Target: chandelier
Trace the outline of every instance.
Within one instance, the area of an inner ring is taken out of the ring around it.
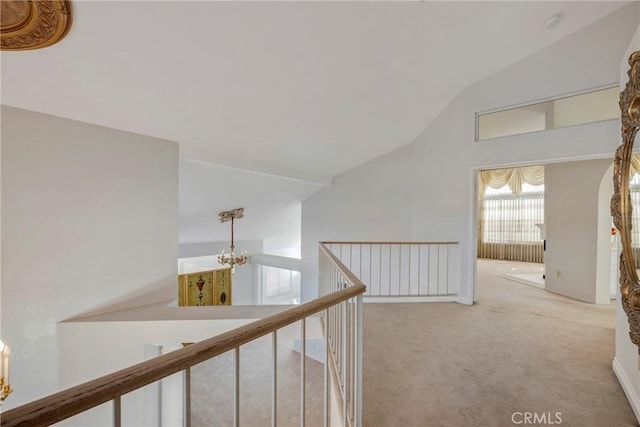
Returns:
[[[231,235],[230,254],[225,254],[223,249],[218,256],[218,262],[223,265],[227,264],[232,268],[236,265],[244,265],[247,261],[247,251],[242,251],[238,257],[235,253],[234,238],[234,220],[242,218],[244,215],[244,208],[239,208],[233,210],[221,212],[219,213],[220,221],[223,222],[231,221]]]

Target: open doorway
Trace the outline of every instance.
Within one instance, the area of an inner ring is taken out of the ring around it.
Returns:
[[[540,166],[542,178],[532,182],[519,167],[477,172],[476,210],[477,242],[477,276],[476,297],[482,289],[482,271],[488,265],[492,266],[494,275],[518,285],[526,285],[594,304],[610,304],[611,293],[615,288],[615,266],[613,270],[615,236],[611,236],[611,219],[609,211],[612,176],[610,158],[552,163]],[[530,212],[537,196],[539,213]],[[492,174],[498,178],[486,177]],[[493,178],[493,183],[487,184]]]
[[[509,168],[481,170],[477,172],[477,264],[479,278],[490,276],[503,278],[519,285],[532,286],[541,289],[545,288],[544,256],[545,238],[545,213],[544,206],[545,196],[544,165],[534,165]]]

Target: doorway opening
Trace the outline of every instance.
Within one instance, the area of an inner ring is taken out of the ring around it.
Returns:
[[[545,288],[544,265],[545,233],[545,212],[544,205],[545,199],[544,164],[510,168],[482,170],[477,172],[477,191],[476,195],[477,205],[476,221],[477,231],[477,266],[479,271],[490,269],[492,273],[511,281],[543,289]]]
[[[550,163],[543,165],[476,171],[475,219],[477,248],[475,300],[481,285],[481,263],[490,263],[502,279],[510,280],[514,285],[528,285],[590,303],[609,304],[616,286],[615,249],[615,237],[612,232],[609,208],[612,191],[612,163],[609,158]],[[527,176],[527,168],[539,168],[539,176]]]

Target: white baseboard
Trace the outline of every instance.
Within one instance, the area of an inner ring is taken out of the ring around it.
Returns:
[[[534,274],[502,274],[501,277],[512,281],[534,287],[540,289],[545,289],[545,279],[539,280],[534,280],[529,277]]]
[[[423,302],[455,302],[458,295],[427,296],[419,296],[397,297],[388,297],[366,296],[366,294],[363,298],[363,303],[400,303]]]
[[[455,302],[460,303],[458,304],[468,305],[470,306],[474,304],[474,302],[472,298],[471,298],[459,296],[455,299]]]
[[[633,386],[629,378],[615,356],[612,364],[613,370],[628,400],[636,418],[640,423],[640,399]]]

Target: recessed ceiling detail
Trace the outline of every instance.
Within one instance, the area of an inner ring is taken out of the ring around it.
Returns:
[[[71,4],[69,0],[2,0],[0,4],[0,50],[27,50],[40,48],[52,45],[62,39],[68,32],[72,23]]]

